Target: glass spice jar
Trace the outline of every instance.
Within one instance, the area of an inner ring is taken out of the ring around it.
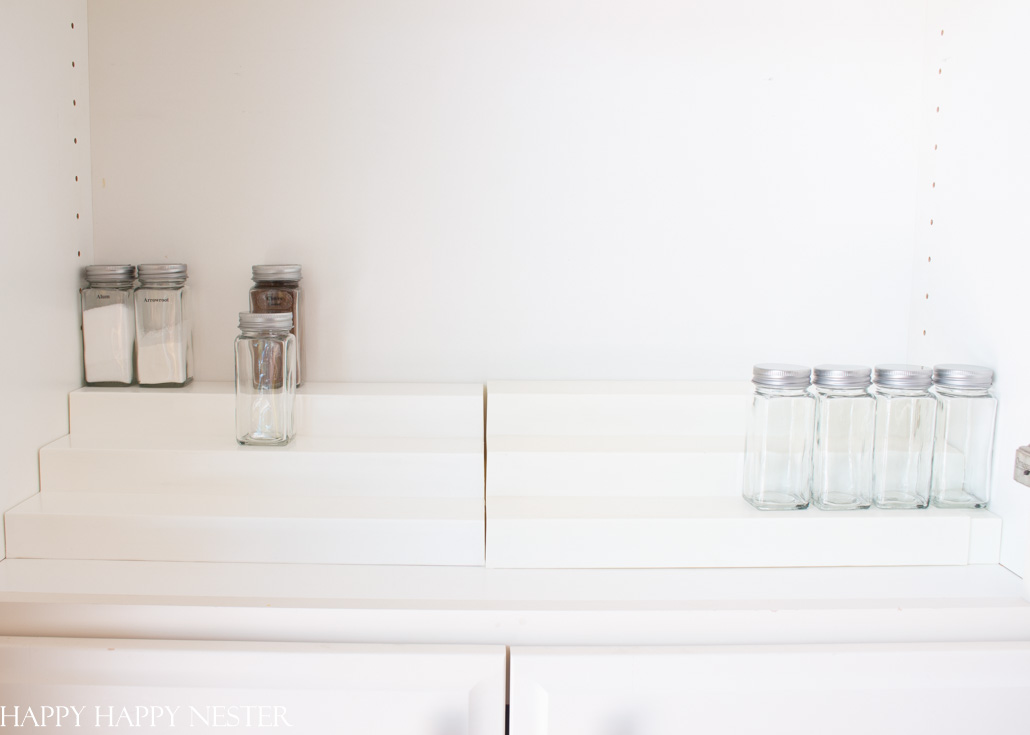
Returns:
[[[133,293],[137,267],[130,265],[92,265],[85,268],[86,287],[81,290],[81,298],[84,380],[87,385],[128,385],[133,382],[135,350],[135,317]]]
[[[288,313],[278,314],[239,313],[240,335],[235,339],[236,438],[241,445],[286,445],[294,436],[294,405],[296,386],[296,337],[291,333],[292,315]]]
[[[997,406],[997,400],[989,391],[993,383],[994,373],[990,368],[970,365],[944,364],[934,366],[933,375],[934,389],[938,399],[932,474],[931,501],[934,506],[944,508],[986,508],[990,501],[991,468]]]
[[[252,278],[254,285],[250,290],[250,308],[253,313],[291,313],[293,322],[292,333],[297,339],[297,360],[298,364],[297,381],[298,386],[303,383],[304,371],[303,306],[301,283],[301,265],[252,265]]]
[[[183,386],[193,379],[192,319],[187,268],[186,264],[142,264],[138,266],[139,286],[135,293],[135,305],[137,356],[136,362],[138,380],[141,386]]]
[[[820,365],[813,368],[813,385],[816,396],[816,414],[814,456],[813,505],[822,510],[848,510],[868,508],[872,502],[872,454],[875,402],[868,389],[871,382],[871,368],[855,365]]]
[[[930,392],[932,374],[930,369],[913,365],[877,365],[874,371],[874,392],[876,404],[873,455],[873,502],[878,508],[897,509],[925,509],[929,501],[931,478],[931,466],[937,403],[936,399]]]
[[[808,390],[811,372],[809,368],[794,364],[755,364],[753,371],[754,392],[748,417],[745,451],[743,498],[760,510],[793,510],[807,508],[811,499],[813,421],[815,402]]]

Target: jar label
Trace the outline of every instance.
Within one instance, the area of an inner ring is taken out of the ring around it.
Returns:
[[[265,313],[288,312],[293,310],[294,302],[292,293],[285,291],[264,291],[256,293],[252,301],[255,313]]]

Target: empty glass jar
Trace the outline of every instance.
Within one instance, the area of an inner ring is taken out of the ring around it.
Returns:
[[[267,314],[239,313],[240,334],[235,341],[236,389],[236,432],[238,443],[248,445],[286,445],[294,436],[294,405],[296,386],[296,337],[290,332],[292,325],[292,313]]]
[[[811,372],[808,368],[794,364],[755,364],[753,371],[754,394],[751,402],[746,435],[743,498],[760,510],[790,510],[807,508],[811,497],[811,460],[813,423],[815,400],[808,390]]]
[[[135,293],[136,338],[137,346],[137,374],[140,385],[159,386],[181,386],[193,379],[192,319],[189,294],[187,268],[185,264],[142,264],[138,266],[139,286]]]
[[[823,510],[848,510],[869,508],[872,501],[872,454],[875,402],[868,390],[871,381],[869,368],[855,365],[820,365],[813,369],[813,384],[816,394],[816,416],[814,450],[813,504]]]
[[[993,371],[988,368],[970,365],[943,364],[933,367],[933,381],[938,399],[932,474],[931,501],[935,506],[945,508],[983,508],[988,506],[990,499],[990,482],[997,401],[989,391],[993,381]]]
[[[86,287],[81,290],[84,380],[87,385],[127,385],[133,383],[135,348],[135,317],[133,296],[136,268],[131,265],[92,265],[85,268]]]
[[[876,404],[873,455],[873,502],[878,507],[892,509],[909,509],[924,508],[929,504],[932,454],[937,403],[935,397],[929,392],[932,382],[931,369],[910,365],[878,365],[874,372],[874,391]]]
[[[300,285],[301,277],[301,265],[253,265],[252,270],[252,278],[254,285],[250,291],[250,304],[252,313],[291,313],[293,320],[292,332],[297,339],[297,379],[298,385],[303,384],[304,358],[304,342],[302,330],[304,320],[302,316],[303,292]]]

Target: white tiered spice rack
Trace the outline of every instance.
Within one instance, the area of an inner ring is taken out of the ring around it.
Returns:
[[[234,440],[234,396],[232,384],[195,383],[183,389],[81,389],[70,394],[71,433],[40,451],[41,492],[6,513],[8,558],[413,565],[482,565],[484,532],[482,385],[307,384],[298,394],[298,438],[286,448],[241,447]]]
[[[760,513],[740,498],[744,418],[750,386],[742,383],[501,383],[490,383],[485,467],[482,385],[305,385],[298,397],[298,438],[286,448],[240,447],[233,438],[233,390],[230,384],[197,383],[182,389],[81,389],[70,394],[71,434],[40,450],[41,492],[5,514],[9,559],[118,560],[515,567],[520,568],[628,568],[908,566],[998,564],[1002,520],[992,512],[952,510]]]
[[[991,512],[942,510],[822,512],[813,508],[791,512],[761,512],[748,505],[740,496],[746,406],[751,389],[748,383],[654,382],[495,382],[488,384],[487,565],[498,567],[542,568],[759,567],[874,566],[998,564],[1002,520]]]

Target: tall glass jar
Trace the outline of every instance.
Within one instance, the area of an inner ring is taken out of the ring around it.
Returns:
[[[767,363],[754,366],[752,383],[756,386],[748,417],[745,450],[743,498],[760,510],[791,510],[808,508],[811,496],[811,462],[814,400],[807,390],[810,384],[810,369],[803,366]]]
[[[892,509],[910,509],[925,508],[929,503],[932,454],[937,403],[935,397],[929,392],[932,381],[932,371],[928,368],[910,365],[878,365],[874,371],[874,390],[876,404],[873,455],[873,502],[877,507]]]
[[[868,389],[871,382],[870,368],[856,365],[819,365],[813,369],[813,384],[816,395],[816,414],[814,456],[813,504],[823,510],[848,510],[869,508],[872,501],[872,454],[875,402]]]
[[[85,268],[86,286],[81,292],[84,380],[87,385],[128,385],[133,382],[135,347],[135,318],[133,296],[136,268],[132,265],[92,265]]]
[[[192,319],[189,295],[187,266],[183,264],[143,264],[138,266],[139,286],[135,293],[136,338],[137,344],[137,373],[140,386],[181,386],[193,379]]]
[[[236,434],[238,443],[246,445],[286,445],[294,436],[294,405],[296,386],[296,337],[291,333],[292,314],[266,314],[240,313],[239,318],[240,335],[235,339],[236,395]]]
[[[255,285],[250,289],[250,305],[252,313],[291,313],[293,320],[292,332],[298,340],[298,386],[303,384],[304,358],[304,342],[302,330],[304,320],[302,314],[303,302],[301,284],[301,265],[254,265],[252,269],[252,279]]]
[[[989,505],[991,472],[997,401],[989,391],[993,383],[993,371],[988,368],[970,365],[942,364],[934,367],[933,380],[938,401],[932,476],[931,501],[935,506],[945,508],[985,508]]]

